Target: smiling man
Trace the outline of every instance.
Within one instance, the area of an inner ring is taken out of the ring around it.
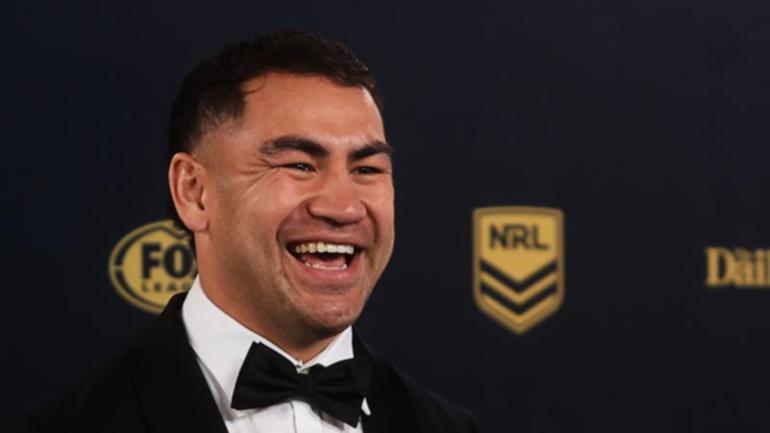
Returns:
[[[394,237],[394,197],[391,150],[385,135],[377,86],[367,68],[344,45],[302,32],[276,32],[258,39],[232,45],[196,66],[183,82],[171,112],[169,186],[178,219],[193,235],[199,274],[188,294],[176,295],[152,326],[84,390],[39,420],[38,431],[234,433],[431,432],[476,432],[471,415],[421,388],[386,361],[374,354],[351,329],[393,253]]]
[[[262,336],[299,360],[311,359],[354,322],[389,259],[393,246],[393,189],[390,154],[378,108],[369,91],[363,87],[340,85],[323,76],[297,75],[275,69],[243,83],[243,115],[221,121],[221,125],[206,133],[188,152],[177,152],[172,159],[169,177],[174,202],[184,224],[194,233],[202,291],[211,301],[239,323]]]

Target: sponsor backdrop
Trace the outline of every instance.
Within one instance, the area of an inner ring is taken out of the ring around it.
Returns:
[[[486,432],[700,432],[769,431],[770,307],[770,109],[770,6],[760,1],[608,1],[525,0],[513,2],[322,3],[290,2],[10,2],[2,12],[2,107],[3,289],[0,317],[3,415],[17,414],[61,395],[97,368],[141,330],[171,295],[189,286],[196,269],[183,235],[166,222],[165,129],[170,102],[183,73],[199,58],[230,41],[277,28],[316,30],[347,43],[370,65],[383,87],[388,138],[396,148],[397,238],[395,254],[358,326],[369,342],[428,387],[473,410]]]

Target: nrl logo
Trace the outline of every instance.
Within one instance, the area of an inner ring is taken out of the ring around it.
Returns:
[[[524,333],[547,318],[558,310],[564,298],[564,268],[563,213],[556,208],[514,207],[477,208],[473,214],[474,262],[474,298],[479,308],[493,319],[517,334]]]

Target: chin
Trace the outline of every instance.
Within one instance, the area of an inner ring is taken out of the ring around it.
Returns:
[[[325,339],[336,335],[353,325],[360,315],[372,289],[359,283],[355,284],[315,286],[303,286],[298,284],[294,286],[293,298],[287,298],[287,303],[294,312],[289,313],[296,318],[299,331],[309,339]]]
[[[327,338],[339,334],[354,323],[361,313],[362,306],[357,306],[353,307],[349,306],[328,306],[329,308],[307,312],[305,319],[306,324],[310,332],[322,338]]]

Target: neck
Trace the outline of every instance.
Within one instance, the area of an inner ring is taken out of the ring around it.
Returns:
[[[262,335],[294,358],[304,363],[314,358],[333,342],[337,335],[319,340],[297,344],[296,342],[289,339],[281,339],[280,336],[269,336],[259,333]]]
[[[305,327],[297,326],[293,327],[278,323],[273,324],[259,319],[264,319],[266,315],[256,314],[247,306],[251,304],[242,300],[237,300],[233,303],[232,297],[227,295],[223,290],[211,289],[218,287],[215,282],[201,279],[201,287],[206,297],[218,308],[233,319],[251,331],[268,340],[295,359],[303,363],[312,359],[322,352],[341,333],[325,334],[310,331]]]

